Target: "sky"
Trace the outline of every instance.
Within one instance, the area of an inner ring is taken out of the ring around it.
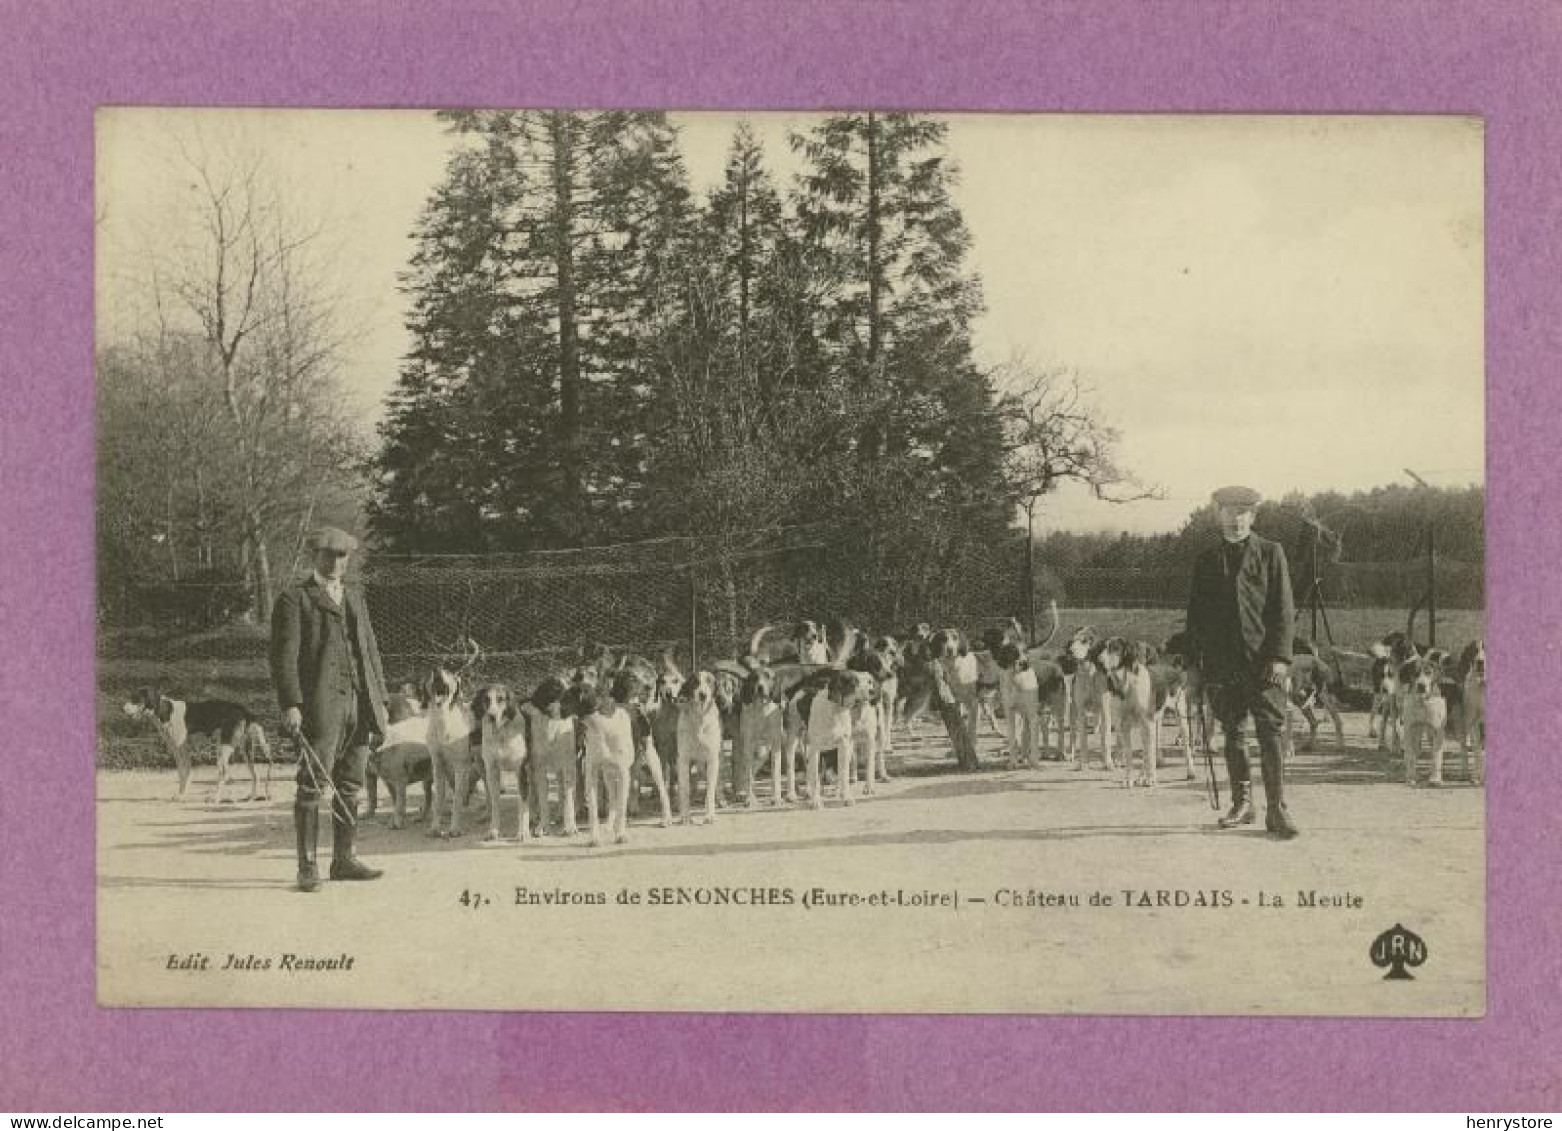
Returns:
[[[978,358],[1077,374],[1121,436],[1120,461],[1165,497],[1113,506],[1071,489],[1048,498],[1037,529],[1172,531],[1220,485],[1241,482],[1275,498],[1289,491],[1352,490],[1408,480],[1407,467],[1440,486],[1484,481],[1483,131],[1477,120],[1446,117],[949,115],[949,150],[961,173],[953,195],[973,235],[970,267],[981,276],[987,308],[974,327]],[[145,310],[145,269],[154,249],[178,240],[188,178],[178,154],[198,149],[262,154],[292,209],[324,230],[318,263],[356,328],[343,375],[366,429],[377,419],[407,345],[398,279],[412,248],[409,234],[445,167],[450,140],[428,111],[111,109],[98,115],[98,303],[101,343],[131,334]],[[691,186],[700,192],[718,183],[737,115],[675,112]],[[799,167],[785,140],[816,116],[747,114],[783,184]]]

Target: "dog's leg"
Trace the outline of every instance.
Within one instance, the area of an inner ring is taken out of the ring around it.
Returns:
[[[711,760],[706,763],[707,771],[707,777],[705,785],[706,793],[706,824],[714,823],[716,816],[717,795],[719,786],[721,757],[719,745]]]
[[[1019,750],[1019,737],[1020,721],[1018,717],[1019,712],[1015,710],[1011,704],[1005,714],[1006,743],[1005,760],[1005,767],[1009,770],[1016,770]]]
[[[450,832],[450,838],[458,838],[464,835],[465,811],[467,806],[463,803],[463,799],[469,799],[475,787],[473,783],[479,775],[475,774],[471,761],[467,758],[455,771],[454,793],[455,801]]]
[[[387,785],[391,792],[392,798],[392,814],[390,826],[393,830],[401,830],[405,824],[405,812],[409,783],[404,780],[399,783],[387,778]],[[374,789],[378,790],[376,781]]]
[[[1003,732],[999,726],[993,699],[989,695],[978,692],[977,699],[978,717],[985,717],[993,734],[998,737],[1003,738]],[[973,723],[975,731],[979,734],[979,725]]]
[[[266,780],[261,796],[262,800],[269,800],[274,773],[274,764],[271,750],[263,728],[259,723],[253,723],[252,728],[252,741],[258,748],[265,760],[267,769]]]
[[[175,763],[177,777],[177,785],[174,800],[182,802],[185,798],[192,768],[192,759],[190,754],[187,740],[183,746],[175,747],[171,744],[165,744],[173,758]]]
[[[1099,721],[1098,726],[1104,769],[1111,772],[1117,768],[1115,757],[1117,744],[1112,695],[1108,692],[1101,694],[1099,702]]]
[[[1419,725],[1405,726],[1397,738],[1403,748],[1404,772],[1404,779],[1407,786],[1414,787],[1417,783],[1417,765],[1420,740]]]
[[[526,762],[516,769],[517,789],[518,828],[516,840],[521,844],[527,844],[530,838],[530,811],[531,779],[534,775],[534,763]]]
[[[684,744],[680,743],[677,766],[679,801],[679,823],[687,826],[690,822],[691,788],[692,790],[690,759],[688,753],[681,748]]]
[[[886,700],[880,703],[878,709],[879,719],[878,748],[878,773],[880,782],[888,782],[892,780],[888,767],[888,756],[893,753],[892,726],[893,706],[892,701]]]
[[[550,828],[549,772],[544,763],[534,763],[530,777],[530,807],[533,811],[533,831],[538,838],[546,836]]]
[[[430,826],[425,835],[430,838],[441,838],[441,825],[446,799],[449,770],[442,754],[431,751],[432,787],[432,811]]]
[[[813,809],[823,809],[822,790],[820,780],[820,753],[811,742],[807,745],[805,766],[806,774],[806,784],[809,791],[810,802]]]
[[[1431,753],[1431,774],[1428,784],[1436,787],[1443,786],[1443,766],[1446,744],[1446,739],[1444,728],[1439,725],[1433,725],[1429,729],[1429,740],[1432,748]]]
[[[619,765],[614,765],[611,769],[609,784],[609,796],[614,825],[614,842],[619,844],[628,842],[627,823],[627,793],[630,777],[630,769]]]
[[[571,837],[578,835],[579,831],[577,819],[577,781],[578,769],[572,756],[569,763],[560,770],[561,816],[564,826],[564,835]]]
[[[660,758],[654,749],[648,749],[646,764],[656,789],[660,805],[661,817],[661,827],[666,828],[671,826],[671,808],[668,787],[662,771]]]
[[[787,783],[784,798],[785,802],[789,804],[797,803],[798,795],[796,784],[796,761],[802,742],[797,732],[791,731],[786,734],[784,742],[785,751],[784,756]]]
[[[488,799],[488,831],[485,835],[485,841],[493,842],[500,840],[500,820],[501,774],[497,759],[490,757],[485,753],[483,764],[485,787]]]
[[[1336,750],[1342,753],[1345,749],[1345,742],[1343,732],[1343,723],[1341,713],[1336,703],[1331,700],[1325,703],[1325,708],[1330,718],[1334,728],[1336,740]]]
[[[598,790],[604,775],[602,771],[605,767],[589,759],[585,768],[584,790],[586,795],[587,816],[590,846],[601,847],[601,832],[598,820]],[[611,813],[613,801],[610,785],[608,791],[609,814]]]
[[[1158,766],[1160,738],[1159,733],[1161,726],[1161,713],[1158,709],[1153,715],[1146,729],[1147,765],[1147,785],[1152,788],[1158,787]]]
[[[229,762],[234,752],[234,747],[227,743],[219,741],[217,745],[217,782],[214,795],[214,801],[218,804],[224,803],[225,799],[224,795],[226,788]]]
[[[260,790],[260,784],[255,762],[253,747],[253,739],[251,733],[254,724],[246,724],[239,737],[239,748],[242,752],[251,778],[251,786],[249,794],[242,800],[247,803],[256,800]]]

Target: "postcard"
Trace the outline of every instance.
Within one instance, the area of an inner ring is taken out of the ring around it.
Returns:
[[[1483,121],[1465,117],[547,111],[235,110],[118,107],[97,111],[97,991],[102,1006],[518,1010],[1481,1017],[1486,1012]]]

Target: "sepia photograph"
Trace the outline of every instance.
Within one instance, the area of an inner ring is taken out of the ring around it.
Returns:
[[[1484,122],[1472,117],[648,111],[123,108],[96,111],[96,997],[102,1006],[683,1012],[1478,1017],[1486,1014]]]

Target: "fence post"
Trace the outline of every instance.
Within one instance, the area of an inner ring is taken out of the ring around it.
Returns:
[[[1027,528],[1024,567],[1024,576],[1026,592],[1027,630],[1029,639],[1033,641],[1037,638],[1037,615],[1035,585],[1035,567],[1034,516],[1035,500],[1031,499],[1027,505]]]
[[[1436,647],[1437,614],[1436,609],[1436,582],[1435,505],[1431,484],[1413,470],[1406,468],[1405,473],[1423,489],[1426,500],[1427,602],[1428,615],[1429,647]]]
[[[691,676],[699,670],[697,633],[698,585],[693,541],[690,542],[687,569],[688,575],[690,672]]]

